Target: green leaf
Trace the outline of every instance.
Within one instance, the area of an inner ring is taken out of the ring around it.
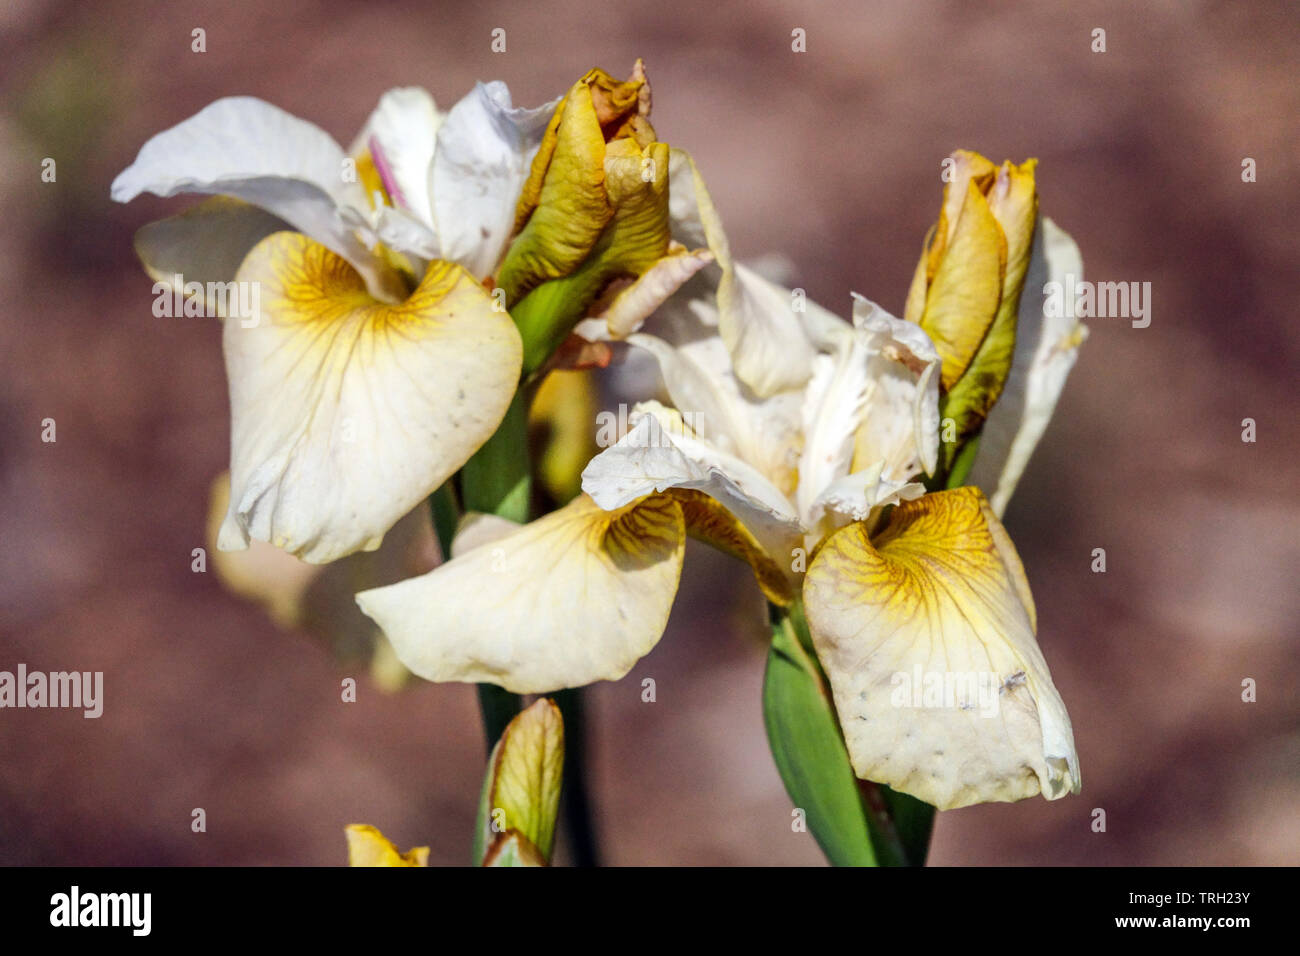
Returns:
[[[862,798],[817,664],[800,640],[788,613],[774,608],[772,644],[769,653],[763,691],[764,718],[770,746],[779,771],[796,808],[804,810],[809,828],[833,866],[877,866]]]

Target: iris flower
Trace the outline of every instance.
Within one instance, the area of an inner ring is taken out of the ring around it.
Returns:
[[[251,538],[267,541],[311,563],[324,563],[359,550],[375,550],[391,526],[455,472],[496,429],[514,395],[521,369],[522,343],[511,319],[481,283],[499,262],[514,224],[515,206],[554,106],[516,110],[503,83],[481,84],[444,115],[422,89],[397,89],[386,94],[347,153],[323,130],[257,98],[224,98],[150,140],[112,186],[113,199],[125,202],[144,192],[209,194],[218,197],[139,231],[136,248],[148,272],[161,283],[247,283],[259,290],[260,316],[224,325],[223,338],[232,410],[231,496],[218,542],[223,549],[246,549]]]
[[[406,667],[428,680],[490,682],[523,694],[623,677],[660,639],[678,586],[688,533],[750,563],[765,597],[779,607],[802,602],[856,773],[945,808],[1042,794],[1051,800],[1078,789],[1080,777],[1069,718],[1036,642],[1035,607],[1015,548],[983,493],[973,486],[925,493],[940,456],[940,407],[982,346],[981,335],[968,342],[965,362],[952,365],[924,328],[856,296],[851,325],[733,262],[715,210],[689,156],[673,154],[672,233],[684,248],[703,242],[715,263],[682,285],[649,322],[657,334],[635,331],[639,321],[605,329],[656,357],[672,407],[649,401],[636,406],[629,432],[591,461],[583,475],[584,494],[560,510],[521,527],[486,515],[467,522],[450,562],[423,576],[358,594],[358,603],[383,628]],[[992,236],[1000,259],[971,265],[962,246],[950,246],[937,293],[950,292],[951,273],[991,268],[988,324],[1005,311],[1035,343],[1044,339],[1037,297],[1019,297],[1025,273],[1078,268],[1074,244],[1046,220],[1035,230],[1036,200],[1030,205],[1021,204],[1014,258],[1008,261],[1006,235]],[[983,674],[996,678],[996,714],[972,708],[898,706],[897,674]],[[1008,422],[1020,451],[1002,470],[1013,482],[1039,432],[1045,399],[1041,394],[1017,407],[1036,409]],[[1030,394],[1058,391],[1065,376],[1037,361],[1012,386]],[[988,211],[983,201],[948,213],[964,237],[963,220]],[[934,283],[923,273],[921,309]]]

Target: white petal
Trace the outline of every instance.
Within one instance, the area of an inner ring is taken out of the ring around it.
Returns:
[[[685,413],[695,434],[710,444],[752,466],[786,497],[795,489],[799,440],[799,393],[792,391],[760,399],[733,375],[728,352],[719,335],[707,335],[674,347],[656,336],[635,333],[627,342],[652,354],[658,362],[666,390],[677,410]]]
[[[399,297],[398,286],[383,264],[369,251],[339,213],[347,209],[366,209],[367,203],[361,185],[345,180],[345,155],[334,139],[315,125],[254,97],[231,97],[215,101],[194,116],[150,139],[141,149],[135,162],[115,179],[110,193],[115,201],[127,202],[146,191],[165,197],[182,193],[221,194],[240,198],[272,213],[343,257],[364,276],[372,294],[391,300]]]
[[[681,510],[669,497],[655,497],[615,512],[604,512],[582,495],[567,506],[488,544],[470,550],[427,575],[356,595],[359,606],[382,627],[403,663],[417,675],[433,681],[494,682],[516,693],[540,693],[623,677],[661,638],[680,577],[686,535]]]
[[[535,109],[513,108],[506,84],[498,81],[479,85],[452,108],[438,134],[431,184],[434,217],[442,245],[442,257],[462,264],[476,277],[485,277],[495,270],[514,223],[517,201],[555,104],[549,103]]]
[[[395,206],[408,212],[431,231],[433,222],[429,183],[437,133],[443,120],[431,95],[421,87],[394,88],[384,94],[352,147],[353,155],[368,151]]]
[[[232,282],[245,256],[260,240],[273,233],[291,229],[287,223],[255,206],[225,197],[213,197],[178,215],[146,224],[137,231],[134,245],[148,275],[183,294],[185,283],[196,282],[204,287],[208,313],[223,317],[227,306],[226,283]],[[207,294],[218,290],[218,283],[222,294]]]
[[[933,473],[936,464],[939,440],[939,358],[936,350],[924,331],[914,323],[899,319],[855,293],[854,321],[857,334],[864,336],[870,357],[869,374],[874,384],[855,443],[853,470],[860,470],[876,462],[884,462],[884,478],[903,483],[922,472]]]
[[[801,534],[801,527],[787,498],[751,465],[714,447],[683,430],[681,416],[653,401],[636,406],[633,428],[614,445],[595,457],[583,472],[583,490],[605,510],[614,510],[642,497],[673,488],[695,489],[711,496],[736,516],[763,546],[784,565],[788,563],[788,548]]]
[[[805,325],[820,329],[828,319],[824,309],[763,278],[754,271],[734,263],[722,224],[702,179],[692,159],[683,150],[670,151],[670,215],[674,239],[693,248],[705,243],[716,259],[722,273],[716,290],[720,332],[731,353],[737,376],[761,397],[803,386],[811,374],[811,363],[815,352],[814,343]]]
[[[813,502],[810,517],[812,522],[818,522],[829,513],[834,518],[821,528],[820,537],[851,521],[867,521],[876,509],[921,497],[926,491],[921,483],[893,481],[883,476],[884,462],[877,462],[873,466],[838,479],[826,488]]]
[[[996,515],[1002,516],[1026,465],[1051,418],[1066,379],[1077,358],[1077,351],[1089,331],[1076,317],[1074,301],[1066,301],[1060,314],[1048,314],[1045,284],[1055,281],[1070,289],[1066,275],[1082,282],[1083,266],[1079,249],[1071,237],[1044,216],[1037,231],[1020,305],[1013,364],[1002,394],[986,421],[969,483],[990,490],[989,500]]]
[[[457,470],[496,429],[514,393],[522,358],[519,337],[507,314],[493,310],[491,297],[459,267],[445,263],[431,270],[409,300],[391,307],[367,298],[356,274],[343,262],[299,233],[277,233],[258,244],[245,260],[238,280],[260,290],[261,320],[248,328],[245,320],[224,322],[224,342],[232,409],[232,492],[230,508],[219,542],[224,550],[245,547],[250,537],[267,541],[316,564],[359,550],[374,550],[392,524]]]
[[[869,376],[869,355],[866,335],[852,334],[843,336],[835,353],[818,355],[813,362],[813,374],[805,392],[801,413],[805,442],[799,463],[799,476],[796,502],[805,524],[813,523],[812,505],[815,499],[834,482],[848,474],[852,460],[854,437],[863,420],[868,400],[877,385]]]
[[[713,261],[713,255],[706,250],[691,252],[680,249],[661,258],[630,285],[621,291],[601,314],[613,338],[624,338],[638,330],[647,318],[699,270]]]

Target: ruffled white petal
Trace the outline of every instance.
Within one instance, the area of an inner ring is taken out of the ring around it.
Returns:
[[[664,385],[676,409],[686,413],[694,434],[715,447],[750,464],[786,497],[793,492],[797,478],[797,461],[800,438],[800,393],[787,391],[762,400],[735,377],[727,350],[720,337],[713,333],[673,346],[658,337],[640,333],[630,336],[627,342],[652,354],[658,362]]]
[[[438,134],[430,184],[436,228],[441,240],[441,257],[464,265],[475,277],[485,277],[495,270],[513,226],[517,202],[555,103],[532,109],[513,107],[510,94],[504,82],[480,83],[453,107]]]
[[[678,585],[684,552],[685,530],[681,510],[672,499],[660,495],[612,512],[603,511],[584,495],[567,506],[489,543],[471,549],[427,575],[356,595],[358,604],[385,632],[403,663],[417,675],[433,681],[491,682],[517,693],[540,693],[623,677],[661,638]]]
[[[922,472],[933,473],[937,460],[939,440],[939,359],[935,348],[921,327],[895,317],[868,300],[855,294],[854,319],[856,334],[864,338],[864,346],[870,356],[867,375],[873,383],[855,442],[853,470],[861,470],[877,462],[884,462],[884,478],[903,483]]]
[[[789,548],[799,540],[802,529],[788,499],[752,466],[694,436],[673,410],[663,408],[656,402],[638,404],[632,417],[633,427],[615,444],[596,456],[583,471],[583,489],[601,507],[611,511],[641,497],[674,488],[693,489],[709,495],[733,514],[781,565],[788,565]]]
[[[1015,350],[1010,373],[1001,396],[985,422],[975,463],[968,482],[990,490],[989,499],[995,513],[1001,517],[1036,445],[1046,428],[1088,329],[1077,319],[1074,301],[1064,301],[1060,312],[1046,309],[1046,283],[1055,282],[1069,290],[1066,275],[1082,282],[1083,265],[1079,249],[1071,237],[1044,216],[1037,231],[1019,310]]]
[[[345,155],[334,139],[315,125],[254,97],[232,97],[217,100],[194,116],[148,140],[133,163],[113,181],[111,198],[124,203],[147,191],[165,197],[182,193],[219,194],[243,199],[279,217],[344,258],[364,277],[373,295],[393,301],[400,297],[400,288],[391,272],[371,253],[341,213],[366,209],[367,203],[362,186],[346,173]]]

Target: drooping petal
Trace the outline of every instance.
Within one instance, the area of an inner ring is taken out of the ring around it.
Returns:
[[[219,543],[224,550],[246,547],[250,537],[269,542],[312,563],[327,562],[357,550],[374,550],[392,525],[461,466],[495,430],[514,394],[521,365],[520,339],[508,315],[494,309],[491,296],[457,265],[435,262],[410,298],[394,306],[370,298],[359,276],[341,258],[299,233],[277,233],[260,242],[244,261],[238,279],[260,293],[260,322],[226,321],[224,343],[232,406],[232,498]]]
[[[291,224],[348,261],[364,277],[373,295],[395,301],[402,293],[396,278],[362,242],[341,214],[344,210],[365,210],[367,202],[360,184],[347,174],[343,149],[322,129],[254,97],[230,97],[217,100],[192,117],[146,141],[134,163],[115,178],[110,192],[114,201],[127,202],[146,191],[164,197],[187,193],[231,196],[252,203]]]
[[[720,333],[730,352],[737,377],[761,397],[804,386],[812,371],[811,365],[815,350],[811,335],[834,318],[814,303],[798,299],[789,291],[734,263],[721,221],[695,163],[685,151],[674,149],[670,155],[670,215],[675,239],[689,247],[708,246],[721,270],[716,296]]]
[[[441,241],[441,257],[461,264],[478,278],[493,273],[514,223],[516,207],[532,161],[556,105],[555,101],[534,109],[514,108],[509,91],[503,82],[480,83],[453,107],[438,134],[431,175],[433,211]]]
[[[999,517],[1003,514],[1028,461],[1051,418],[1066,379],[1077,358],[1078,349],[1086,338],[1089,330],[1077,319],[1069,275],[1075,283],[1082,281],[1083,265],[1079,250],[1072,238],[1047,217],[1040,219],[1020,306],[1014,357],[1006,386],[983,427],[978,455],[968,481],[989,491],[990,504]]]
[[[779,561],[744,525],[741,521],[717,500],[701,491],[675,487],[666,493],[678,503],[682,510],[688,535],[745,562],[753,570],[757,584],[769,602],[788,607],[796,592],[791,560]]]
[[[438,551],[429,508],[423,500],[393,526],[377,551],[356,553],[325,565],[310,564],[265,542],[252,540],[246,550],[222,551],[216,545],[229,505],[229,473],[223,473],[212,485],[206,534],[211,569],[228,592],[261,606],[279,628],[301,630],[325,645],[337,660],[368,662],[370,678],[384,691],[397,691],[410,677],[375,624],[358,610],[351,597],[357,590],[386,585],[429,571],[438,564]]]
[[[709,495],[735,515],[768,552],[784,563],[803,530],[787,498],[751,465],[696,438],[679,414],[652,402],[638,404],[632,417],[633,427],[616,443],[594,458],[583,472],[583,489],[601,507],[611,511],[646,496],[676,488],[693,489]]]
[[[1041,793],[1050,800],[1078,790],[1080,777],[1070,721],[1035,639],[1035,620],[1023,570],[1010,540],[978,488],[965,487],[902,503],[894,511],[889,526],[872,541],[860,522],[833,533],[813,559],[804,586],[804,599],[814,645],[828,676],[853,766],[859,777],[887,784],[946,810],[984,801],[1010,801]]]
[[[362,610],[380,625],[406,667],[431,681],[490,682],[517,693],[540,693],[623,677],[661,638],[679,582],[686,538],[681,509],[670,497],[655,496],[607,513],[584,495],[568,505],[489,544],[470,550],[427,575],[356,595]]]
[[[138,230],[135,237],[135,248],[148,276],[183,293],[185,284],[195,282],[203,286],[207,314],[224,317],[228,296],[207,294],[216,285],[232,282],[245,256],[260,240],[273,233],[290,228],[283,220],[257,207],[239,200],[218,196],[202,202],[181,214],[147,224]]]
[[[412,848],[404,854],[375,827],[362,824],[350,824],[345,829],[349,852],[349,867],[427,867],[430,850],[428,846]]]

